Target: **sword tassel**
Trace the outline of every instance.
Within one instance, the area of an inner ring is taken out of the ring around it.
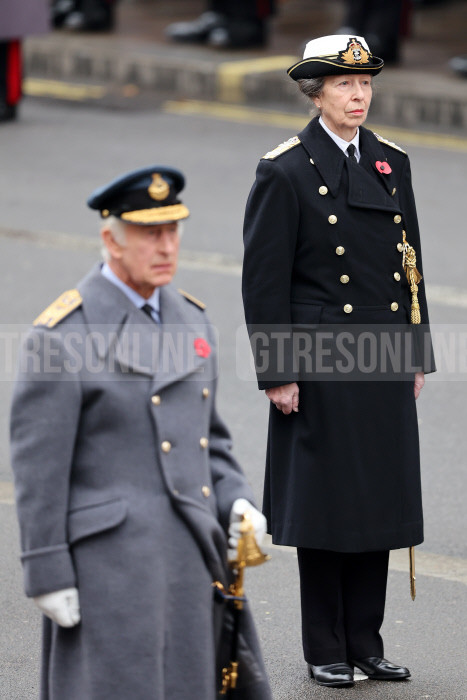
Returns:
[[[421,324],[420,305],[418,299],[418,285],[423,278],[416,266],[416,251],[408,242],[406,238],[406,232],[403,230],[403,267],[405,272],[412,296],[411,311],[411,324]],[[412,600],[415,600],[416,594],[415,557],[415,550],[412,545],[409,549],[410,575],[410,591]]]

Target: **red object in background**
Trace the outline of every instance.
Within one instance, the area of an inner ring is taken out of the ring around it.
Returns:
[[[274,3],[269,0],[256,0],[256,15],[258,19],[263,19],[267,18],[273,14],[274,14]]]
[[[201,357],[206,358],[211,354],[211,349],[209,343],[203,338],[196,338],[194,341],[194,346],[196,354]]]
[[[9,42],[7,53],[6,89],[6,101],[8,105],[15,105],[20,101],[22,94],[22,69],[21,48],[21,44],[19,40],[13,40]]]

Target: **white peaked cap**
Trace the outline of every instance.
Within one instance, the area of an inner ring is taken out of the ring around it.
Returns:
[[[303,59],[322,56],[335,56],[341,51],[345,51],[350,40],[355,38],[369,53],[370,51],[369,46],[364,38],[360,36],[350,35],[328,35],[311,40],[306,45],[304,52]]]
[[[367,73],[375,75],[380,72],[384,64],[382,59],[372,55],[371,51],[364,37],[346,34],[330,35],[313,39],[306,44],[303,59],[288,69],[288,75],[295,80],[314,78],[349,73]]]

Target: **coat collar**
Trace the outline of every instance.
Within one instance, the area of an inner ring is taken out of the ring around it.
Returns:
[[[195,340],[201,338],[209,344],[207,336],[207,324],[193,322],[197,315],[192,306],[172,285],[161,286],[160,299],[161,325],[156,324],[131,302],[125,294],[101,274],[101,265],[97,265],[78,285],[83,301],[82,308],[85,321],[92,336],[93,347],[101,361],[112,355],[122,370],[153,377],[155,390],[193,373],[201,373],[207,377],[208,371],[208,359],[197,353],[194,344]]]
[[[358,207],[392,211],[399,211],[396,203],[391,196],[395,181],[395,176],[393,172],[388,175],[379,172],[376,166],[377,161],[384,162],[386,157],[381,145],[373,133],[364,127],[360,127],[360,144],[361,158],[359,166],[347,168],[349,175],[349,184],[348,201],[349,205]],[[319,124],[319,118],[315,117],[298,136],[303,146],[313,162],[333,197],[338,197],[343,173],[347,159],[343,152]]]
[[[156,389],[160,388],[189,375],[199,375],[200,380],[210,381],[216,369],[211,353],[211,340],[208,335],[208,326],[201,312],[197,311],[189,301],[172,285],[161,287],[160,306],[162,320],[160,340],[160,352],[158,369],[155,375]],[[200,340],[208,351],[207,355],[199,354],[196,345]]]
[[[328,134],[324,130],[319,123],[319,118],[315,117],[298,135],[300,141],[315,165],[333,197],[337,197],[343,169],[345,156],[341,150]]]
[[[101,274],[102,265],[98,264],[91,271],[77,286],[83,300],[82,310],[92,344],[97,355],[101,361],[108,359],[114,361],[124,370],[153,376],[153,351],[152,347],[155,324],[143,314],[118,287]]]

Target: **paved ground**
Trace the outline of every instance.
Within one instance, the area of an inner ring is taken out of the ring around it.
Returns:
[[[253,382],[240,380],[244,365],[237,343],[244,335],[239,286],[242,211],[258,157],[297,131],[288,114],[280,126],[255,123],[255,112],[244,112],[244,123],[211,115],[174,113],[173,106],[155,101],[149,109],[135,98],[125,102],[122,97],[109,108],[105,102],[72,104],[26,98],[21,121],[0,128],[0,147],[3,167],[0,172],[0,561],[0,697],[9,700],[34,700],[37,696],[39,614],[23,596],[7,444],[7,427],[13,358],[9,356],[8,334],[20,332],[52,299],[82,276],[99,256],[95,215],[83,205],[91,190],[121,172],[151,161],[174,164],[187,174],[186,200],[193,214],[185,228],[182,259],[176,283],[204,300],[219,331],[221,356],[220,408],[233,433],[237,453],[260,500],[262,489],[267,403]],[[467,449],[465,394],[465,347],[460,342],[467,337],[467,285],[465,281],[466,242],[463,234],[467,141],[446,142],[441,135],[406,132],[401,144],[410,152],[425,250],[425,267],[434,330],[438,335],[440,372],[429,379],[419,403],[426,527],[426,539],[417,556],[417,599],[410,601],[406,550],[392,557],[384,635],[388,658],[410,665],[414,679],[399,685],[363,681],[348,691],[318,689],[307,680],[301,653],[296,561],[293,550],[267,547],[273,556],[271,562],[246,574],[247,589],[253,605],[276,700],[302,700],[341,697],[390,700],[464,700],[465,692],[462,668],[465,655],[467,550],[465,536],[465,456]]]
[[[271,37],[268,46],[262,49],[235,51],[217,51],[203,46],[174,44],[165,38],[164,29],[171,21],[196,17],[205,4],[200,0],[120,0],[117,25],[114,32],[71,35],[63,31],[55,31],[43,37],[31,37],[25,42],[26,74],[31,78],[68,80],[94,84],[110,92],[122,90],[131,95],[135,90],[151,92],[163,97],[211,100],[251,104],[302,112],[302,103],[294,84],[286,75],[286,69],[302,55],[304,42],[310,38],[335,32],[342,22],[344,7],[342,0],[290,0],[280,4],[279,15],[271,22]],[[447,64],[452,55],[467,54],[467,4],[462,0],[447,0],[432,6],[418,7],[414,10],[410,35],[403,40],[400,65],[386,67],[376,83],[381,87],[374,100],[374,113],[382,123],[415,127],[440,127],[452,133],[467,128],[467,80],[454,75]],[[58,86],[34,83],[26,85],[26,92],[54,92]]]

